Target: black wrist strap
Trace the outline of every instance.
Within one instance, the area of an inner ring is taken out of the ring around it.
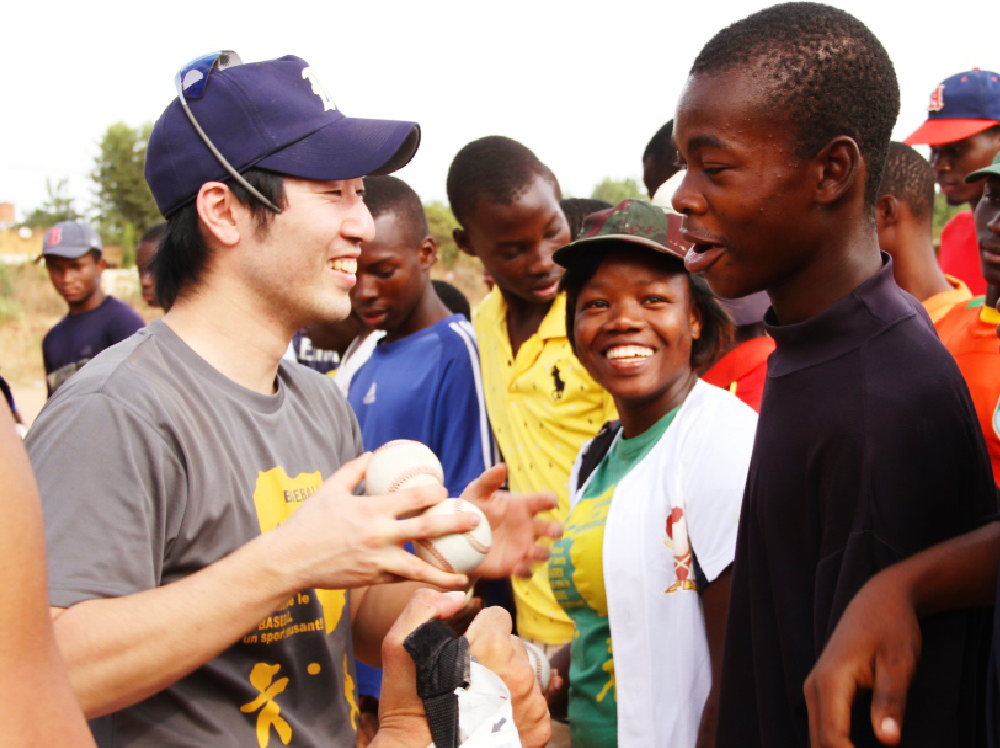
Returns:
[[[404,647],[415,663],[417,693],[424,705],[428,725],[436,748],[459,748],[459,727],[458,698],[454,691],[460,687],[468,687],[470,676],[470,657],[468,640],[463,637],[456,638],[450,628],[441,621],[434,619],[423,624],[412,632],[404,641]]]

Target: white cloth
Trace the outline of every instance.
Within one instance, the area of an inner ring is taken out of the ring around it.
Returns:
[[[341,360],[340,364],[333,377],[335,382],[344,394],[348,393],[353,377],[363,364],[369,360],[377,344],[387,333],[382,330],[375,330],[362,337],[356,338],[350,345]]]
[[[692,584],[682,584],[685,577],[694,582],[694,571],[682,564],[687,538],[709,583],[733,562],[739,516],[757,421],[756,413],[730,393],[699,380],[666,431],[647,456],[617,483],[605,526],[603,575],[606,586],[616,682],[619,746],[694,747],[700,719],[711,684],[711,669],[701,598]],[[668,517],[674,517],[668,532]]]

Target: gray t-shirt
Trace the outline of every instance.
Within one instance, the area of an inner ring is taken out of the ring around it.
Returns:
[[[69,606],[84,600],[127,595],[175,582],[207,566],[286,520],[339,466],[361,452],[361,440],[354,415],[331,379],[292,362],[281,361],[275,395],[261,395],[235,384],[198,356],[164,323],[157,321],[100,355],[55,393],[32,428],[26,442],[43,500],[52,606]],[[350,606],[345,591],[309,590],[299,593],[215,659],[158,694],[91,724],[101,746],[330,746],[354,744],[357,712],[350,631]]]

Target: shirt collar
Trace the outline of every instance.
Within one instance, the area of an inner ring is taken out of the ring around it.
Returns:
[[[891,260],[887,254],[882,253],[882,268],[852,291],[815,316],[803,322],[786,325],[778,325],[772,307],[764,317],[767,332],[775,339],[776,349],[769,359],[768,370],[769,376],[780,376],[837,358],[857,348],[892,322],[917,314],[917,302],[899,289],[893,277]]]

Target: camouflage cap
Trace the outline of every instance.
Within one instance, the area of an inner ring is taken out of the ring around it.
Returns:
[[[578,239],[556,250],[553,260],[565,268],[581,257],[583,249],[595,244],[619,241],[639,244],[683,260],[692,244],[683,240],[680,231],[683,218],[680,214],[666,210],[642,199],[626,199],[614,207],[591,214],[586,218]]]

